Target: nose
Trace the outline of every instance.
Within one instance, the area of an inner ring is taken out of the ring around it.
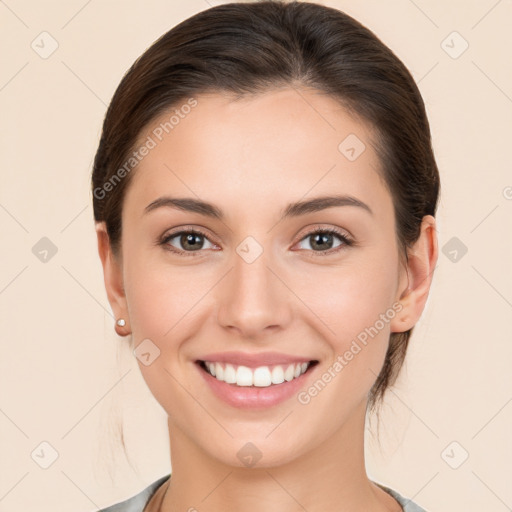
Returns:
[[[278,272],[274,271],[264,252],[254,261],[248,262],[235,253],[233,259],[233,267],[224,280],[223,284],[218,290],[218,301],[217,320],[220,326],[235,333],[240,337],[255,339],[262,337],[273,331],[286,328],[292,317],[292,309],[290,293]]]

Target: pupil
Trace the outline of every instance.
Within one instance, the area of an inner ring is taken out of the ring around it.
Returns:
[[[182,234],[181,241],[182,245],[185,249],[188,244],[193,250],[195,250],[200,249],[202,246],[201,235],[190,233],[189,234],[183,235]]]
[[[313,249],[316,246],[321,248],[325,248],[326,246],[331,249],[332,245],[332,235],[328,234],[318,234],[314,235],[314,240]],[[318,239],[322,240],[321,241],[318,245],[317,240]]]

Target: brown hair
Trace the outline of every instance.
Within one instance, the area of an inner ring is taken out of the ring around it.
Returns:
[[[421,95],[411,75],[399,58],[370,31],[350,16],[338,10],[307,2],[260,1],[252,3],[230,3],[207,9],[185,20],[162,36],[134,62],[117,88],[105,117],[101,138],[94,162],[92,177],[94,216],[96,221],[105,221],[114,255],[120,252],[122,204],[133,173],[124,171],[122,180],[119,171],[134,149],[139,135],[150,122],[181,102],[201,93],[225,91],[240,96],[294,84],[310,87],[328,94],[353,114],[368,122],[376,131],[378,140],[376,146],[382,167],[382,177],[393,197],[397,239],[403,259],[407,259],[407,250],[418,238],[423,215],[435,215],[440,187],[439,175],[432,148],[430,130]],[[392,333],[383,368],[370,392],[368,404],[371,409],[379,402],[388,386],[393,384],[403,363],[412,329],[402,333]]]

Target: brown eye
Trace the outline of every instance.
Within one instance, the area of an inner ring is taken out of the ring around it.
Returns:
[[[311,250],[315,252],[336,252],[339,248],[343,248],[345,246],[350,246],[353,242],[348,237],[334,229],[317,229],[304,236],[300,242],[301,243],[306,242],[305,246],[300,248],[302,249]]]
[[[198,231],[188,230],[190,231],[181,231],[170,235],[164,238],[162,244],[171,246],[178,252],[195,252],[205,248],[211,248],[215,246],[208,239],[205,234]]]

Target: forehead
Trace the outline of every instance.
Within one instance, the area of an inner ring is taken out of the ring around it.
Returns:
[[[140,135],[136,147],[152,146],[136,167],[124,202],[142,209],[152,200],[165,193],[190,197],[196,196],[214,203],[232,201],[239,207],[241,203],[249,209],[264,202],[269,207],[306,196],[336,192],[348,193],[374,205],[376,210],[389,208],[391,199],[380,175],[381,165],[374,148],[375,134],[371,126],[351,116],[335,99],[314,90],[288,88],[236,98],[227,94],[206,94],[183,100],[154,120]]]

